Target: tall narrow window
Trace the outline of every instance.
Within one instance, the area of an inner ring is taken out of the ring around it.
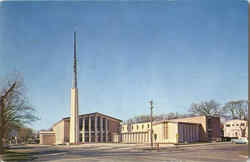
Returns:
[[[79,129],[82,130],[83,126],[83,119],[81,118],[79,118]]]
[[[100,116],[98,116],[97,119],[97,129],[99,132],[101,128],[100,127],[101,123],[100,122]]]
[[[80,133],[79,140],[81,143],[82,141],[82,133]]]

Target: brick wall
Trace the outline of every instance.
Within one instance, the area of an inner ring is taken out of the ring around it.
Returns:
[[[212,140],[217,140],[215,139],[220,138],[221,134],[220,123],[220,118],[218,117],[212,117],[211,120],[212,125],[211,123],[212,129],[211,127],[212,131],[212,138],[211,136]]]
[[[110,130],[109,131],[113,133],[119,133],[120,131],[119,132],[120,128],[120,122],[114,121],[109,119],[109,126]]]

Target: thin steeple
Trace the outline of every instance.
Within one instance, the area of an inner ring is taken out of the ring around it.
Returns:
[[[77,66],[76,51],[76,32],[74,32],[74,63],[73,67],[74,69],[73,83],[72,88],[77,88]]]
[[[71,104],[70,111],[71,109],[70,126],[70,143],[77,144],[79,143],[79,118],[78,97],[77,80],[77,64],[76,47],[76,32],[74,32],[74,61],[73,70],[74,68],[73,77],[73,83],[71,91]]]

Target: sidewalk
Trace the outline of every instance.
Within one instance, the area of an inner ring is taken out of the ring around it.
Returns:
[[[214,142],[210,143],[206,142],[207,143],[197,143],[183,144],[178,144],[174,146],[177,147],[186,147],[201,146],[214,145],[227,144],[231,144],[231,142]]]
[[[175,145],[177,144],[159,144],[159,150],[163,150],[167,149],[170,150],[175,149],[173,150],[177,149],[178,149],[178,150],[182,148],[193,147],[205,146],[212,145],[218,145],[231,144],[231,142],[215,142],[213,143],[195,143],[185,144],[181,144]],[[151,149],[150,145],[146,145],[146,146],[139,148],[137,146],[137,149],[148,150],[158,150],[157,146],[154,145],[153,149]]]

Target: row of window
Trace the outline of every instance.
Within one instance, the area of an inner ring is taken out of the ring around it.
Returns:
[[[139,130],[139,125],[136,125],[136,130]],[[122,127],[122,130],[125,131],[126,127]],[[134,126],[132,124],[131,129],[134,130]],[[147,124],[147,128],[150,128],[150,126],[151,125]],[[141,125],[143,131],[144,128],[144,125]]]
[[[230,127],[231,126],[231,124],[226,124],[226,127]],[[232,124],[232,127],[233,126],[239,126],[239,124]],[[245,123],[241,123],[240,126],[245,126]]]
[[[109,131],[109,121],[108,119],[104,118],[102,118],[102,121],[98,115],[97,120],[97,130],[100,131],[101,127],[102,124],[103,130],[107,129],[106,128],[106,122],[105,124],[106,120],[107,120],[107,128]],[[83,122],[84,122],[85,130],[89,130],[89,117],[85,117],[84,121],[82,118],[79,119],[79,129],[82,130],[83,126]],[[95,129],[95,117],[91,117],[90,119],[92,120],[90,120],[91,124],[91,130],[94,131]]]

